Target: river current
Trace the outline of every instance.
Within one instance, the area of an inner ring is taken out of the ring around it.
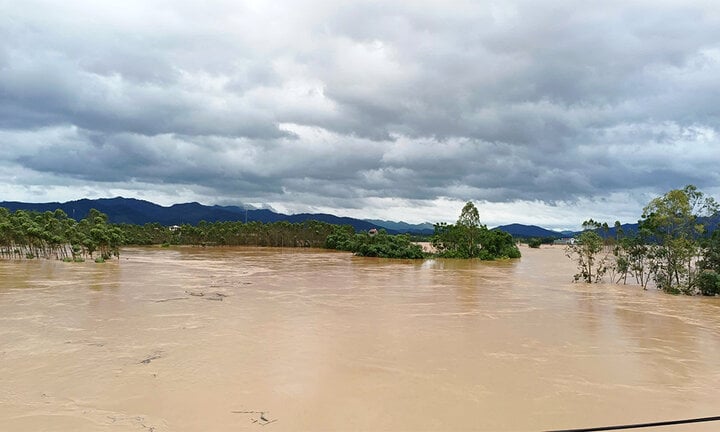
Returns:
[[[404,261],[355,257],[347,253],[320,250],[257,248],[188,248],[124,248],[120,259],[102,264],[49,261],[0,261],[0,431],[154,431],[325,430],[539,430],[588,427],[720,415],[720,298],[676,297],[634,286],[572,284],[573,265],[558,247],[524,250],[520,260],[492,262],[453,260]],[[720,422],[648,430],[719,430]]]

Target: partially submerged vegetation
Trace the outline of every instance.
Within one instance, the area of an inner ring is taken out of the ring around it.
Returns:
[[[402,234],[396,235],[388,235],[385,230],[380,230],[376,232],[355,233],[351,227],[336,227],[333,233],[326,238],[325,247],[332,249],[348,251],[352,252],[359,256],[414,259],[424,258],[426,255],[418,244],[412,242],[409,235]]]
[[[71,261],[92,258],[94,253],[98,252],[97,262],[101,262],[113,256],[119,257],[119,248],[123,245],[151,245],[236,246],[319,247],[349,251],[361,256],[412,259],[420,259],[433,255],[425,252],[408,234],[389,235],[385,230],[358,233],[350,226],[340,226],[317,221],[264,223],[256,222],[245,223],[237,221],[208,223],[204,221],[195,226],[187,224],[169,227],[154,223],[142,225],[122,224],[109,224],[107,216],[93,209],[86,218],[78,222],[68,216],[61,210],[43,213],[19,210],[11,214],[7,209],[0,209],[0,257],[9,259],[28,258],[53,258]],[[472,203],[467,203],[456,225],[437,224],[432,241],[440,257],[493,259],[500,258],[518,258],[520,254],[511,236],[503,232],[490,231],[479,222],[478,211]]]
[[[578,236],[576,244],[566,246],[566,254],[577,263],[578,272],[574,277],[576,281],[601,282],[607,277],[615,283],[627,283],[629,277],[646,290],[651,281],[659,289],[671,294],[685,294],[720,295],[720,230],[714,230],[712,236],[708,235],[710,222],[716,220],[720,208],[714,198],[706,196],[694,186],[689,185],[682,189],[671,190],[661,197],[655,198],[644,208],[637,232],[623,233],[618,221],[615,225],[615,237],[608,236],[609,226],[590,220],[583,224],[584,231]]]
[[[413,259],[420,259],[432,256],[484,260],[520,258],[520,252],[512,235],[498,230],[489,230],[481,223],[477,208],[468,201],[455,224],[438,223],[430,240],[436,253],[428,253],[407,234],[389,235],[385,230],[356,233],[351,226],[340,226],[317,221],[264,223],[222,222],[167,227],[154,223],[142,225],[110,224],[106,215],[93,208],[83,220],[77,221],[58,209],[54,212],[11,211],[0,207],[0,259],[58,259],[66,261],[82,261],[88,258],[101,262],[120,255],[120,247],[124,245],[264,246],[287,247],[319,247],[352,252],[359,256]],[[575,281],[595,283],[607,280],[625,284],[633,280],[645,289],[652,283],[659,289],[672,294],[720,295],[720,229],[711,230],[710,223],[717,224],[720,207],[716,201],[690,185],[654,199],[645,207],[637,231],[624,233],[619,222],[615,223],[613,236],[608,225],[591,220],[586,221],[575,242],[567,245],[565,254],[576,263],[578,271],[574,276]],[[534,239],[529,247],[539,247],[545,239]]]
[[[87,217],[79,221],[70,218],[61,210],[44,213],[19,210],[12,213],[4,208],[0,208],[0,257],[7,259],[53,258],[68,261],[80,261],[97,253],[100,260],[108,259],[114,256],[119,257],[119,247],[125,243],[123,232],[119,227],[107,223],[107,216],[95,210],[91,210]]]
[[[334,230],[336,226],[324,222],[314,221],[306,221],[299,223],[293,223],[282,221],[272,223],[228,221],[210,223],[202,220],[198,225],[183,224],[178,226],[168,227],[155,223],[140,225],[123,224],[117,225],[124,231],[128,245],[168,245],[215,246],[259,246],[282,247],[323,247],[326,239]]]
[[[478,209],[469,201],[464,207],[456,225],[441,223],[435,225],[435,234],[432,241],[433,246],[437,249],[439,256],[449,258],[477,258],[485,260],[490,260],[502,258],[520,258],[520,252],[511,235],[503,231],[489,230],[480,221]]]
[[[453,225],[444,223],[436,224],[434,234],[431,240],[433,247],[437,250],[436,254],[424,253],[420,245],[413,243],[408,235],[389,235],[382,230],[376,233],[368,233],[354,234],[348,230],[338,229],[328,237],[326,244],[328,248],[351,251],[362,256],[417,259],[433,255],[441,257],[470,259],[475,258],[486,260],[509,258],[520,258],[520,252],[511,235],[501,231],[489,231],[485,225],[480,223],[478,209],[469,201],[463,209],[457,223]]]

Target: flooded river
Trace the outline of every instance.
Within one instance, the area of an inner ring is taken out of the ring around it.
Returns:
[[[524,249],[522,260],[493,263],[449,260],[405,261],[372,259],[319,250],[240,248],[136,249],[123,250],[121,260],[102,264],[47,261],[0,262],[0,431],[142,431],[341,430],[537,430],[586,427],[720,415],[720,299],[674,297],[632,286],[571,284],[574,267],[560,248]],[[688,426],[645,429],[656,431],[719,430],[720,422]]]

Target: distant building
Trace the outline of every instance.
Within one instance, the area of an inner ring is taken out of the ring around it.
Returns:
[[[371,237],[376,235],[378,232],[379,231],[375,228],[373,228],[369,230],[368,233]]]
[[[568,238],[563,238],[554,240],[553,243],[555,245],[571,245],[575,244],[576,239],[574,238],[566,237]]]
[[[170,226],[169,229],[170,231],[174,232],[180,229],[180,226],[176,225],[172,225],[174,226]]]

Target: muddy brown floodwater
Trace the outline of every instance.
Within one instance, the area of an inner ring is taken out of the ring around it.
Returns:
[[[720,299],[675,297],[627,286],[570,284],[574,268],[560,248],[524,249],[522,260],[491,263],[447,260],[407,261],[372,259],[319,250],[240,248],[123,249],[122,260],[103,264],[48,261],[0,262],[0,431],[154,431],[323,430],[537,430],[596,426],[720,415]],[[652,430],[719,430],[718,422]]]

